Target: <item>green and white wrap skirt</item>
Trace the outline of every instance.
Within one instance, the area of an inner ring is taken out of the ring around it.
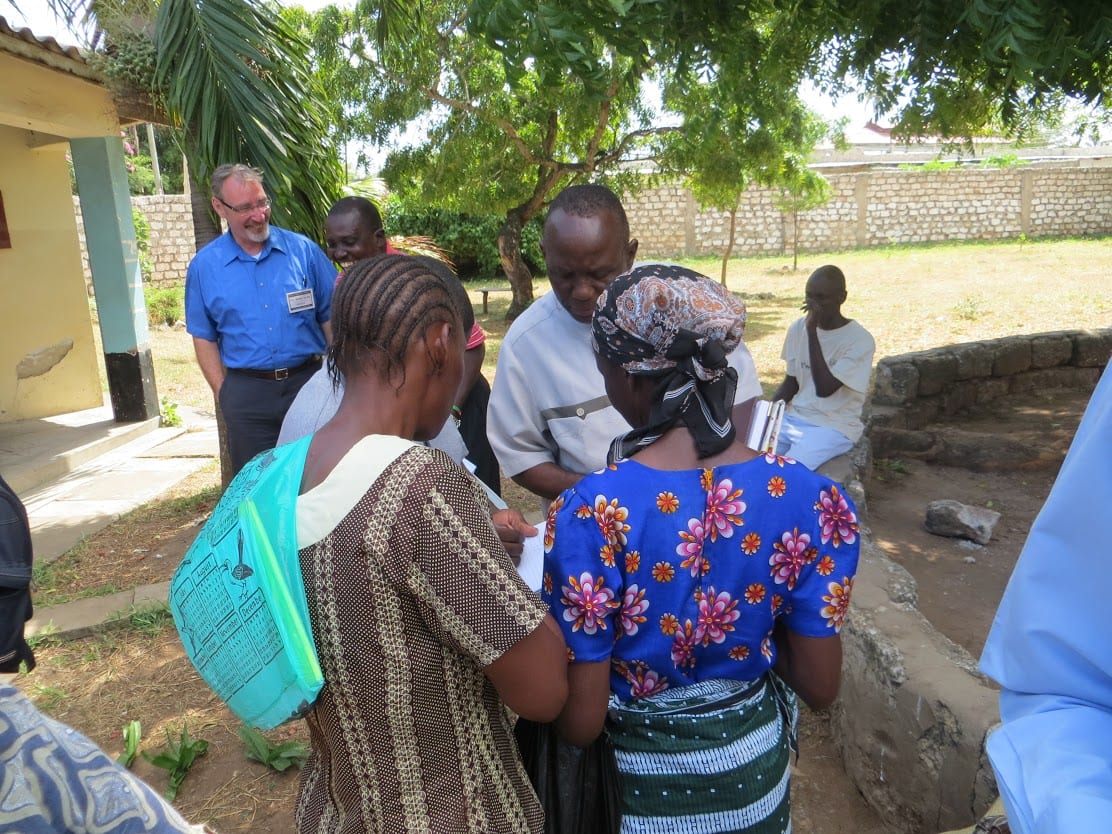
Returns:
[[[719,679],[663,691],[650,697],[622,702],[611,696],[607,725],[621,778],[623,803],[622,834],[716,834],[720,832],[745,832],[749,834],[785,834],[791,831],[789,780],[798,710],[794,692],[771,674],[755,682],[742,682]]]

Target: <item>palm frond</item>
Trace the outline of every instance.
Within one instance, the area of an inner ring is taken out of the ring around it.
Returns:
[[[307,44],[271,8],[256,0],[161,0],[155,36],[158,49],[156,80],[173,121],[184,133],[186,146],[198,181],[207,181],[215,167],[226,162],[245,162],[261,169],[274,199],[274,222],[318,238],[326,211],[340,192],[341,170],[335,149],[327,144],[324,119],[310,73]]]

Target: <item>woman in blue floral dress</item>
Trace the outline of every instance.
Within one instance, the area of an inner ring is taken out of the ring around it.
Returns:
[[[858,524],[854,506],[838,484],[789,459],[754,453],[735,434],[730,412],[736,379],[725,358],[743,337],[745,306],[712,280],[681,267],[647,264],[616,279],[602,295],[593,322],[598,361],[610,400],[635,429],[613,443],[608,468],[587,476],[552,502],[545,533],[544,596],[563,631],[569,648],[569,699],[557,726],[572,744],[585,745],[608,731],[622,778],[623,832],[789,832],[789,751],[794,739],[797,694],[814,709],[829,706],[839,690],[841,658],[839,630],[845,618],[858,559]]]

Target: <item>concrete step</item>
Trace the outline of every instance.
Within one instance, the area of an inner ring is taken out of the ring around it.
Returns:
[[[25,496],[36,491],[45,485],[58,480],[89,462],[158,428],[159,417],[132,423],[116,423],[110,405],[56,416],[0,424],[0,472],[16,493]]]

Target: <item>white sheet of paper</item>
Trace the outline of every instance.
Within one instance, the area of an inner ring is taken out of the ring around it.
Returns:
[[[531,589],[539,591],[542,583],[544,556],[544,540],[543,527],[539,527],[538,535],[524,539],[524,547],[520,562],[517,567],[518,573]]]

